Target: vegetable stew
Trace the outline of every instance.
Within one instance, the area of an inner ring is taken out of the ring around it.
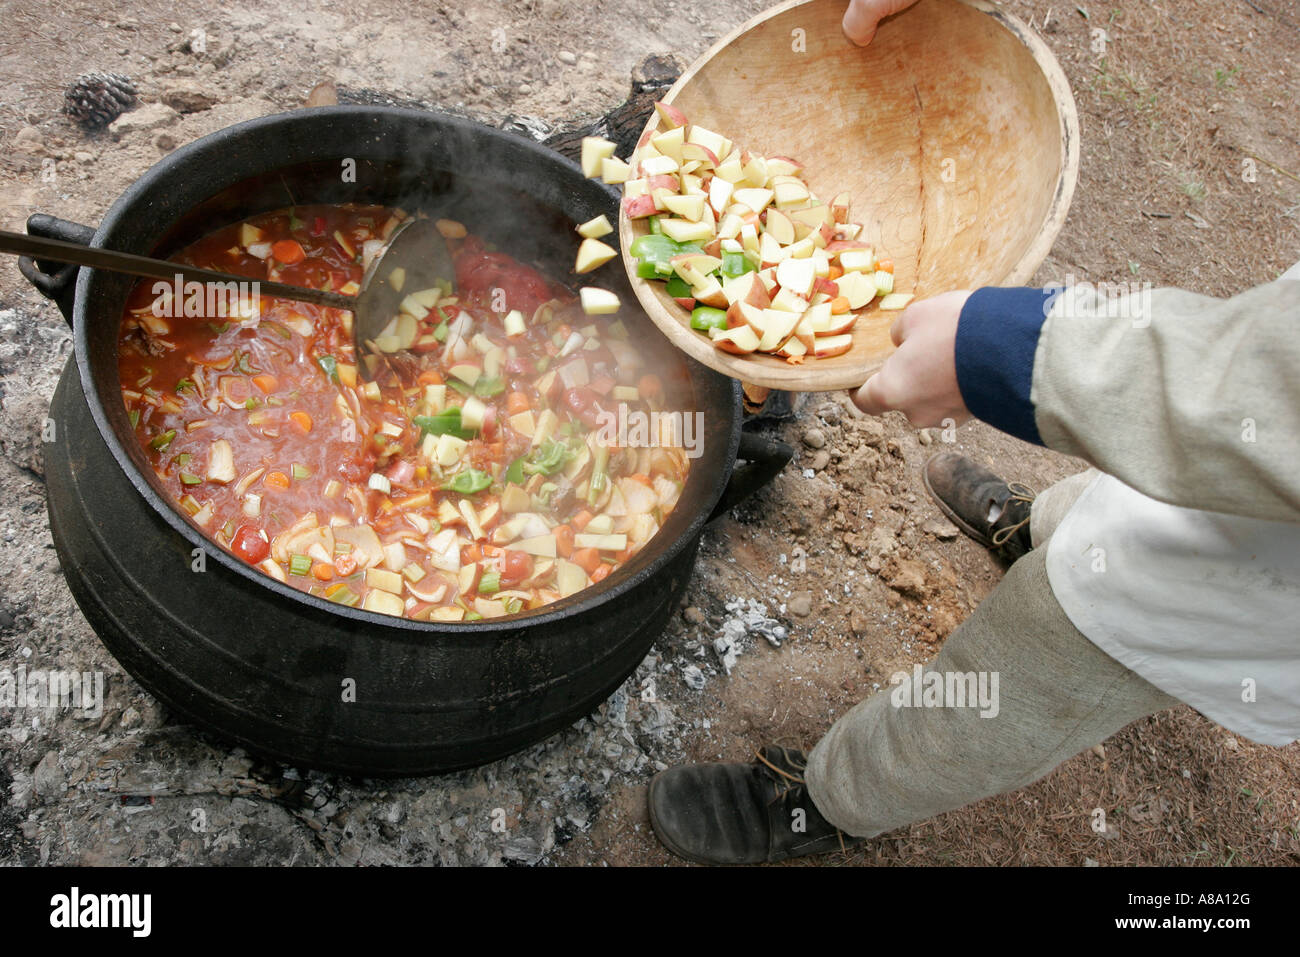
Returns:
[[[679,500],[690,459],[673,430],[623,446],[607,426],[619,414],[661,414],[673,385],[645,372],[644,356],[616,316],[587,316],[568,289],[492,247],[454,221],[440,221],[456,265],[455,285],[411,291],[360,369],[352,342],[349,312],[285,300],[143,281],[133,292],[121,325],[118,354],[122,401],[163,492],[216,544],[281,582],[337,603],[421,620],[468,621],[536,609],[603,580],[649,542]],[[380,206],[307,206],[264,214],[211,233],[173,258],[250,277],[356,293],[368,263],[407,214]]]

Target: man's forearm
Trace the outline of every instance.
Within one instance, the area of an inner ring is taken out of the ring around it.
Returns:
[[[1085,459],[1153,498],[1183,506],[1277,520],[1300,521],[1300,282],[1278,281],[1224,300],[1166,288],[1117,301],[1083,291],[1065,292],[1046,310],[1047,295],[1037,290],[979,290],[966,302],[957,329],[956,358],[959,384],[971,413],[1015,435]]]

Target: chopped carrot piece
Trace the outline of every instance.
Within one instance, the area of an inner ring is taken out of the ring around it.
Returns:
[[[890,259],[884,259],[877,262],[876,266],[877,270],[893,274],[894,270],[894,262]]]
[[[488,558],[499,557],[505,552],[501,547],[488,544],[482,544],[481,547],[483,556]]]
[[[321,562],[316,562],[312,568],[312,574],[318,580],[323,582],[332,580],[334,576],[334,566]]]
[[[637,481],[649,487],[652,487],[652,481],[650,477],[642,473],[637,473],[627,476],[631,479]]]
[[[575,515],[571,521],[573,528],[579,532],[583,531],[594,516],[592,512],[586,509],[584,509]]]
[[[831,313],[834,315],[840,315],[849,312],[850,308],[850,304],[848,298],[843,296],[837,296],[831,302]]]
[[[298,427],[304,433],[310,433],[313,425],[312,420],[309,414],[303,411],[296,411],[290,414],[290,418]]]
[[[462,564],[468,564],[478,562],[483,556],[482,548],[478,543],[461,546],[461,560]]]
[[[506,402],[506,408],[507,414],[512,415],[518,414],[527,411],[531,408],[531,403],[527,394],[519,391],[513,391],[508,394]]]
[[[610,564],[600,563],[594,571],[590,573],[590,578],[593,583],[598,583],[608,576],[612,569]]]
[[[564,524],[554,527],[553,532],[556,542],[557,554],[563,558],[568,558],[573,554],[575,533],[571,526]]]
[[[340,576],[346,577],[356,571],[357,567],[357,562],[355,558],[348,554],[343,554],[334,557],[334,568]]]
[[[574,551],[572,555],[571,560],[590,575],[595,572],[600,563],[598,550],[593,548],[585,548]]]
[[[833,281],[839,278],[843,275],[843,269],[840,267],[832,264],[829,268],[827,279]]]
[[[306,253],[300,244],[295,240],[288,239],[278,241],[272,244],[271,251],[273,257],[278,261],[287,265],[295,264],[305,259]]]
[[[652,398],[660,396],[662,392],[662,383],[658,376],[651,374],[646,374],[639,379],[637,388],[642,398]]]
[[[419,384],[426,385],[434,385],[443,384],[444,380],[441,374],[434,370],[425,370],[419,374],[417,380]]]
[[[277,471],[268,472],[263,481],[264,485],[269,488],[285,490],[289,488],[290,484],[290,480],[283,472]]]
[[[278,381],[275,376],[267,374],[261,374],[253,377],[253,382],[263,394],[269,394],[275,390],[278,384]]]
[[[572,328],[568,323],[562,322],[556,327],[556,332],[562,337],[566,339],[572,332]]]

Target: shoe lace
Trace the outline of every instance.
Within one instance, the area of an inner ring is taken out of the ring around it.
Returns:
[[[778,781],[773,783],[776,790],[773,801],[779,801],[796,789],[802,789],[806,795],[806,781],[803,775],[807,767],[807,759],[798,757],[788,749],[782,748],[782,755],[796,774],[770,761],[761,750],[756,753],[756,759],[772,771],[778,776]],[[842,830],[835,828],[841,852],[848,853]]]
[[[1023,518],[1016,523],[994,530],[991,539],[994,546],[1000,547],[1008,542],[1015,533],[1029,524],[1032,513],[1026,508]],[[1007,487],[1012,493],[1006,503],[1019,502],[1030,506],[1036,497],[1036,491],[1020,482],[1010,482]]]

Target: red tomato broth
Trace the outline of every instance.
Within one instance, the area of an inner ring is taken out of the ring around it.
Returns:
[[[128,412],[163,490],[214,542],[280,581],[332,600],[414,618],[465,620],[537,608],[604,578],[654,536],[677,501],[690,464],[682,449],[602,449],[594,431],[599,411],[614,411],[618,394],[629,409],[662,410],[662,394],[630,397],[637,388],[640,362],[614,317],[585,317],[567,289],[470,235],[451,244],[457,275],[456,296],[443,296],[419,322],[420,341],[413,350],[379,358],[370,384],[357,372],[348,312],[263,296],[258,321],[201,308],[202,315],[155,316],[153,282],[140,283],[128,302],[119,340],[119,375]],[[376,206],[314,206],[270,213],[219,230],[183,250],[175,259],[246,276],[351,292],[362,276],[365,243],[386,237],[404,214]],[[451,464],[430,459],[429,434],[416,423],[469,409],[474,399],[482,405],[482,418]],[[574,514],[598,513],[603,535],[596,571],[568,562]],[[638,472],[661,480],[649,499],[633,489],[634,512],[623,498],[623,482]],[[515,415],[555,418],[552,436],[538,447]],[[487,369],[494,357],[500,369],[478,389],[450,373]],[[431,338],[461,323],[469,327],[461,338],[489,351]],[[524,332],[507,336],[502,305],[528,319]],[[218,445],[227,443],[234,470],[222,471]],[[607,480],[591,479],[607,454]],[[518,461],[525,460],[530,473],[518,483]],[[581,349],[566,349],[581,328]],[[471,481],[458,491],[446,487],[452,480]],[[547,534],[559,539],[547,554]]]

